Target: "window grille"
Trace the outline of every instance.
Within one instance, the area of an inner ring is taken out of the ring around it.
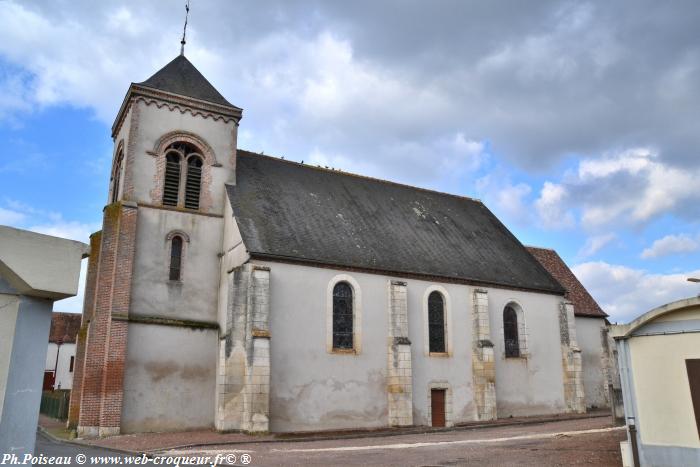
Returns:
[[[434,353],[442,353],[446,352],[445,337],[445,324],[444,301],[442,294],[434,290],[429,296],[428,303],[429,352]]]
[[[333,293],[333,349],[353,349],[353,292],[351,286],[345,282],[339,282],[334,286]]]
[[[505,342],[505,356],[508,358],[516,358],[520,357],[520,348],[518,330],[517,312],[510,306],[506,306],[503,313],[504,340]]]

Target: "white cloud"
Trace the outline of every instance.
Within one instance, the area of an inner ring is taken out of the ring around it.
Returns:
[[[606,246],[611,242],[616,239],[616,235],[613,233],[608,233],[606,234],[598,235],[590,237],[586,240],[586,242],[579,252],[578,255],[583,258],[591,256],[598,252]]]
[[[530,220],[529,208],[526,204],[526,198],[531,192],[531,187],[523,182],[515,185],[507,184],[499,188],[495,199],[496,205],[502,215],[517,222],[526,223]]]
[[[0,225],[7,225],[14,226],[24,221],[26,217],[25,214],[9,209],[5,209],[0,207]]]
[[[575,221],[572,213],[566,210],[566,206],[569,196],[566,188],[562,185],[549,182],[545,182],[538,198],[535,202],[536,209],[544,227],[552,229],[569,228],[574,226]]]
[[[700,248],[700,242],[696,239],[688,235],[682,234],[680,235],[668,235],[654,241],[651,247],[644,249],[641,255],[642,259],[648,259],[660,257],[678,253],[687,253],[699,250]]]
[[[647,271],[599,261],[583,263],[575,266],[571,269],[587,289],[609,315],[611,321],[622,322],[628,322],[640,315],[656,307],[672,301],[697,295],[700,289],[696,284],[687,282],[687,277],[700,277],[700,270],[693,270],[681,273],[667,274],[651,273]]]
[[[93,224],[83,223],[75,221],[67,221],[60,218],[49,223],[31,226],[27,229],[35,232],[62,238],[70,239],[85,242],[89,242],[89,236],[94,232],[99,229],[99,225]]]

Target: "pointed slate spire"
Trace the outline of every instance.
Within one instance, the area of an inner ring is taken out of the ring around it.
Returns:
[[[137,84],[142,86],[172,93],[238,109],[224,98],[184,55],[179,55],[152,76],[145,81]]]

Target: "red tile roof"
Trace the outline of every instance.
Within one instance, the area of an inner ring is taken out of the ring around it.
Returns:
[[[604,318],[608,316],[601,308],[585,288],[558,254],[555,250],[535,247],[527,247],[528,250],[542,265],[566,290],[565,298],[573,303],[575,315],[580,316],[597,317]]]
[[[75,343],[81,324],[82,314],[54,312],[52,315],[52,319],[49,338],[49,342],[54,343]]]

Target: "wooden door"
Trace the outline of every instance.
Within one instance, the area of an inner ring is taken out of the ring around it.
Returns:
[[[687,359],[686,363],[692,401],[694,409],[695,418],[699,437],[700,435],[700,359]]]
[[[44,375],[42,391],[52,391],[54,388],[54,384],[55,380],[54,377],[54,373],[50,371],[45,371]]]
[[[431,389],[431,403],[432,425],[434,427],[445,427],[445,389]]]

